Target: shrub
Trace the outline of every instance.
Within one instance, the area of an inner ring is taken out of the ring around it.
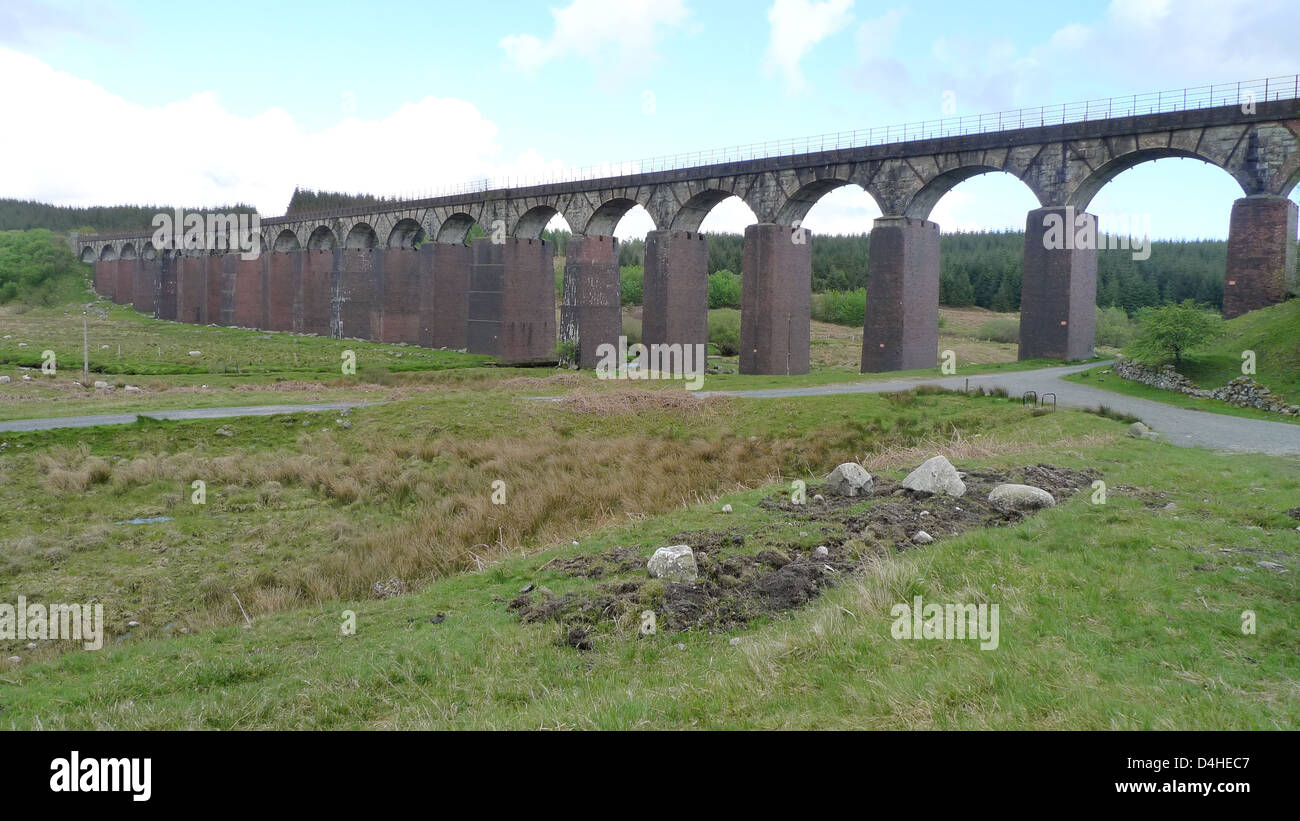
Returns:
[[[1134,325],[1123,308],[1119,307],[1102,308],[1098,307],[1096,315],[1096,325],[1095,340],[1097,344],[1118,348],[1122,348],[1131,342],[1136,332]]]
[[[625,306],[634,306],[642,304],[643,292],[643,268],[639,266],[621,266],[620,271],[621,287],[622,291],[621,304]]]
[[[708,339],[716,348],[719,355],[726,356],[738,356],[740,344],[740,312],[733,309],[718,309],[709,312],[708,323]]]
[[[728,308],[741,308],[741,276],[724,269],[709,275],[708,280],[708,305],[709,309]]]
[[[622,318],[622,333],[627,339],[627,343],[629,347],[634,344],[640,343],[642,339],[642,321],[634,317],[625,314]]]
[[[865,319],[865,288],[860,288],[854,291],[829,291],[812,295],[811,314],[813,319],[818,321],[855,327],[863,327]]]
[[[1006,343],[1019,342],[1019,321],[1012,319],[999,319],[987,322],[981,325],[974,334],[977,339]]]

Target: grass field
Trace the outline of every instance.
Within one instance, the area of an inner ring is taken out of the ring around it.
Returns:
[[[1296,460],[1215,454],[1124,437],[1125,423],[1080,411],[1039,412],[1002,397],[928,391],[761,400],[695,396],[668,382],[612,383],[567,370],[498,368],[456,352],[154,322],[111,307],[93,331],[106,381],[144,386],[143,394],[86,394],[66,373],[0,386],[0,414],[10,417],[103,409],[362,398],[386,402],[359,410],[0,435],[0,602],[101,602],[107,622],[104,650],[0,638],[0,728],[1287,728],[1300,716],[1300,626],[1295,619],[1300,467]],[[1033,517],[975,523],[979,492],[919,512],[890,490],[915,465],[942,452],[973,480],[992,473],[1025,480],[1059,471],[1084,471],[1106,483],[1104,500],[1088,487]],[[1000,646],[984,651],[971,641],[893,639],[891,608],[921,595],[926,601],[999,605]],[[692,623],[674,609],[684,591],[647,581],[643,561],[660,545],[692,543],[722,595]],[[80,313],[39,309],[6,315],[4,357],[20,362],[35,347],[77,351]],[[709,376],[707,389],[853,379],[860,333],[819,325],[815,372],[803,378]],[[793,479],[816,486],[837,463],[860,460],[881,490],[862,503],[794,509],[788,502]],[[784,560],[819,575],[779,609],[748,609],[748,598]],[[968,367],[1026,367],[972,341]],[[357,350],[361,367],[356,379],[333,375],[341,348]],[[955,346],[987,313],[946,321]],[[640,636],[637,619],[644,607],[661,613],[663,630]],[[831,546],[825,574],[808,560],[817,544]],[[529,584],[530,607],[557,609],[550,619],[514,605]],[[896,539],[916,528],[934,532],[931,545]],[[557,403],[526,400],[539,392],[561,396]],[[1247,610],[1258,630],[1242,633]]]

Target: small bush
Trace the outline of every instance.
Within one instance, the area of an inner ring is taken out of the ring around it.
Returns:
[[[642,266],[621,266],[620,271],[621,287],[622,291],[621,298],[621,304],[625,306],[638,306],[642,304],[643,296],[643,284],[644,272]]]
[[[724,269],[709,275],[708,280],[708,305],[709,309],[728,308],[740,309],[741,305],[741,276]]]
[[[976,338],[982,340],[1006,343],[1019,342],[1019,320],[1007,319],[1000,319],[987,322],[981,325],[975,333]]]
[[[811,318],[818,321],[854,327],[863,327],[865,320],[865,289],[861,288],[854,291],[829,291],[813,295],[811,306]]]
[[[1096,325],[1095,340],[1097,344],[1117,348],[1121,348],[1129,344],[1135,335],[1136,329],[1134,325],[1123,308],[1118,307],[1098,308],[1096,314]]]
[[[719,309],[709,312],[708,323],[708,339],[716,348],[719,355],[724,356],[733,356],[738,355],[740,347],[740,312],[733,309]]]

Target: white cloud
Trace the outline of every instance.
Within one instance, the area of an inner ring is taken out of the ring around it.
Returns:
[[[820,41],[836,33],[851,22],[853,0],[776,0],[768,12],[770,36],[765,58],[765,69],[768,74],[781,73],[790,91],[801,91],[805,84],[800,62],[807,52]]]
[[[0,156],[22,159],[7,165],[0,194],[68,205],[147,204],[210,206],[244,201],[269,216],[282,214],[295,185],[327,190],[414,195],[483,177],[535,177],[564,170],[558,162],[546,160],[531,149],[512,159],[504,157],[497,141],[498,127],[467,101],[431,97],[405,104],[382,119],[346,118],[323,130],[307,131],[278,107],[247,118],[227,111],[215,94],[204,92],[154,108],[132,103],[88,81],[58,71],[34,57],[0,47],[0,77],[22,77],[22,82],[0,83],[0,110],[30,113],[12,116],[0,134]]]
[[[679,27],[690,16],[684,0],[625,0],[616,6],[605,0],[573,0],[568,6],[550,11],[555,21],[553,33],[546,41],[532,34],[510,34],[498,42],[512,64],[525,72],[534,72],[551,60],[574,55],[590,61],[613,59],[621,66],[633,69],[643,68],[655,59],[655,50],[662,27]]]

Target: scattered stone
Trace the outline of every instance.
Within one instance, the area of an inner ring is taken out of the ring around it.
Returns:
[[[824,559],[829,557],[829,549],[824,545],[818,545],[813,551],[811,556],[815,559]]]
[[[1279,573],[1285,573],[1289,570],[1284,566],[1278,563],[1269,561],[1259,561],[1255,563],[1257,567]]]
[[[526,594],[532,592],[535,588],[534,583],[528,583],[522,588],[517,592],[521,595]]]
[[[825,482],[830,493],[843,497],[869,496],[873,490],[873,477],[857,462],[841,463],[825,477]]]
[[[405,594],[407,590],[405,583],[400,578],[394,577],[386,581],[376,581],[372,587],[372,593],[376,598],[385,599]]]
[[[110,387],[108,382],[103,380],[98,380],[93,383],[93,388],[100,390],[106,390]]]
[[[0,384],[6,384],[11,382],[11,377],[7,375],[3,375],[5,376],[0,376]]]
[[[14,655],[16,656],[11,656],[7,658],[8,663],[13,664],[17,664],[21,663],[21,657]]]
[[[189,356],[193,357],[202,355],[202,352],[199,350],[192,350],[188,352]]]
[[[140,626],[140,622],[132,620],[127,623],[128,628],[136,628]]]
[[[350,416],[352,412],[352,408],[348,407],[343,409],[340,413],[340,415],[345,417]]]
[[[227,437],[232,437],[234,434],[234,432],[228,428],[224,426],[218,428],[215,432],[218,436],[219,435]]]
[[[742,639],[739,637],[732,637],[729,641],[730,646],[737,646],[742,643]]]
[[[26,645],[26,649],[30,650],[34,650],[38,649],[38,644],[34,642],[30,642]]]
[[[1159,435],[1146,425],[1139,421],[1131,424],[1127,431],[1127,436],[1135,438],[1142,438],[1154,441],[1159,439]]]
[[[732,513],[733,511],[731,504],[724,504],[721,509],[721,512],[726,513]]]
[[[960,498],[965,492],[966,488],[957,471],[943,455],[937,455],[924,462],[903,480],[902,486],[911,491],[933,494],[944,494]]]
[[[352,425],[351,420],[344,420],[342,423],[342,427],[345,429],[351,429]]]
[[[646,565],[651,576],[681,583],[692,583],[697,579],[698,571],[693,550],[687,545],[674,545],[657,549]]]
[[[683,643],[678,643],[674,646],[679,650],[685,650],[687,646]]]
[[[933,537],[923,530],[921,530],[912,536],[912,541],[917,544],[928,544],[934,541]]]
[[[1177,505],[1174,501],[1170,501],[1163,506],[1163,510],[1173,510],[1177,509]]]
[[[813,501],[817,503],[825,503],[825,497],[820,494],[815,494],[813,497]]]
[[[127,385],[123,388],[125,392],[136,393],[142,393],[143,389],[139,387],[131,385]]]
[[[446,620],[446,614],[443,612],[439,612],[428,620],[430,624],[440,624]]]
[[[1019,484],[1001,484],[994,488],[988,496],[988,501],[996,508],[1003,511],[1022,511],[1035,510],[1055,506],[1056,502],[1050,493],[1034,486]]]

